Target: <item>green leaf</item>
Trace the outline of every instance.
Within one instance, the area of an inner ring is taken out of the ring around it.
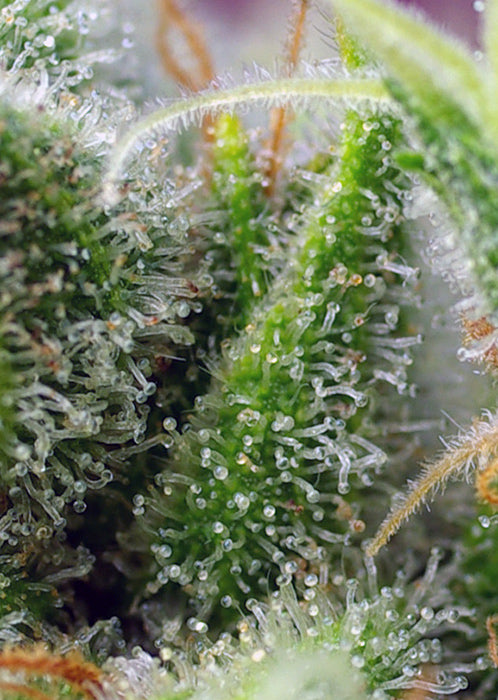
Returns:
[[[409,11],[399,9],[394,3],[375,0],[332,0],[333,5],[356,35],[375,51],[386,64],[389,71],[403,82],[404,86],[420,96],[424,95],[427,87],[436,88],[452,96],[471,118],[481,120],[485,111],[486,100],[484,87],[478,67],[464,45],[431,27]]]

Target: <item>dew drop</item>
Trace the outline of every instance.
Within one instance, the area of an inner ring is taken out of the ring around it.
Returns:
[[[187,619],[187,625],[190,630],[198,633],[205,634],[208,630],[208,626],[206,623],[201,621],[194,617]]]
[[[252,653],[251,658],[252,661],[258,663],[262,661],[265,657],[266,653],[264,649],[257,649]]]
[[[309,587],[312,587],[318,584],[318,577],[316,574],[312,573],[307,575],[306,576],[304,580],[305,585]]]
[[[173,418],[172,417],[168,417],[163,420],[163,425],[164,429],[168,431],[172,431],[176,429],[177,425],[177,421]]]
[[[172,548],[168,545],[165,544],[160,546],[157,551],[157,554],[161,556],[161,557],[165,559],[169,558],[172,554]]]
[[[267,518],[272,518],[275,516],[276,510],[274,506],[270,504],[268,504],[264,506],[263,511],[263,515]]]
[[[228,469],[221,465],[219,465],[214,468],[213,473],[216,479],[221,480],[223,480],[222,481],[226,479],[229,473]]]
[[[362,668],[365,664],[365,658],[358,654],[354,654],[351,658],[351,664],[356,668]]]
[[[420,614],[420,615],[424,620],[428,621],[433,619],[434,615],[434,611],[430,606],[426,606],[421,609]]]
[[[486,529],[489,528],[489,527],[491,523],[490,518],[487,516],[483,515],[478,517],[478,519],[481,526]]]
[[[298,566],[297,562],[296,562],[292,560],[287,562],[286,562],[284,566],[284,572],[287,574],[293,574],[297,572],[299,567]]]
[[[176,579],[180,576],[181,572],[180,566],[176,565],[172,565],[169,569],[169,575],[172,579]]]
[[[83,513],[86,509],[86,507],[87,507],[85,502],[81,500],[75,500],[73,504],[73,508],[75,512],[79,514]]]
[[[14,470],[17,476],[20,477],[24,477],[28,472],[28,468],[26,464],[21,462],[20,462],[15,465]]]
[[[234,497],[234,499],[235,503],[240,510],[245,510],[249,507],[250,503],[250,499],[245,495],[239,492],[237,492]]]

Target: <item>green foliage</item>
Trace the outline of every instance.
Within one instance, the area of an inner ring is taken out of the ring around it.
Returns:
[[[203,284],[190,267],[178,208],[183,204],[171,186],[155,196],[163,201],[161,217],[146,210],[150,206],[154,211],[154,196],[143,201],[139,187],[132,188],[128,199],[111,210],[99,202],[103,146],[110,137],[103,124],[99,139],[71,123],[64,105],[52,113],[53,86],[47,85],[46,103],[26,109],[24,91],[19,98],[0,97],[0,246],[2,291],[0,297],[1,366],[0,489],[2,503],[0,524],[6,612],[25,607],[27,591],[34,590],[28,606],[34,612],[41,591],[51,591],[52,607],[60,598],[50,580],[64,581],[64,575],[54,573],[52,559],[69,579],[89,573],[94,559],[90,553],[67,544],[67,529],[78,531],[78,517],[87,510],[87,494],[98,493],[115,479],[121,484],[128,478],[123,449],[134,451],[147,437],[149,445],[163,444],[165,437],[148,428],[149,399],[161,381],[153,375],[156,363],[176,345],[191,344],[193,337],[184,320],[197,305]],[[23,90],[31,94],[30,82],[40,76],[23,65],[15,75],[23,79]],[[31,3],[36,8],[34,22],[42,14],[49,22],[60,16],[47,4]],[[51,552],[46,546],[55,537]]]
[[[159,513],[146,528],[154,533],[154,548],[160,569],[153,590],[170,581],[188,586],[199,611],[211,611],[214,603],[230,608],[263,591],[277,574],[298,571],[296,556],[316,566],[330,559],[324,544],[340,544],[353,524],[339,508],[350,489],[371,482],[371,473],[386,461],[385,453],[368,439],[363,423],[373,411],[378,384],[390,383],[402,394],[406,389],[406,349],[418,339],[397,337],[398,308],[388,277],[400,273],[401,284],[415,272],[395,260],[403,241],[401,209],[408,182],[386,156],[399,136],[399,124],[386,115],[368,117],[351,113],[344,124],[339,162],[315,178],[312,203],[303,205],[304,215],[296,215],[293,261],[276,279],[265,301],[253,310],[251,324],[225,348],[220,368],[213,368],[215,386],[209,394],[198,397],[191,429],[176,438],[171,464],[156,480],[164,493],[151,501],[148,508]],[[193,516],[187,532],[184,527],[186,503]],[[380,172],[387,172],[390,185],[386,191]]]
[[[223,240],[223,248],[228,248],[225,260],[214,258],[213,275],[217,270],[227,274],[231,265],[233,269],[232,289],[227,289],[224,296],[233,297],[228,312],[230,323],[228,330],[245,327],[250,320],[253,303],[265,293],[271,273],[268,269],[268,262],[270,223],[265,211],[269,204],[264,195],[263,180],[250,154],[247,134],[239,120],[231,115],[222,115],[215,121],[213,156],[213,184],[215,199],[214,205],[224,216],[219,235]],[[212,251],[216,257],[216,248]]]
[[[410,117],[419,142],[413,143],[421,157],[417,163],[411,162],[446,204],[460,237],[457,244],[466,253],[458,258],[452,254],[454,240],[442,241],[437,247],[441,252],[438,263],[468,297],[463,310],[476,318],[482,315],[495,317],[498,292],[496,282],[497,255],[495,242],[496,216],[494,197],[497,175],[490,100],[495,100],[487,92],[488,83],[492,78],[492,66],[486,71],[478,65],[465,48],[400,10],[371,0],[355,0],[346,3],[339,0],[334,5],[352,22],[359,37],[368,41],[386,63],[389,74],[387,84],[392,94]],[[373,32],[373,26],[382,17],[384,32]],[[489,2],[490,12],[493,17],[495,3]]]
[[[170,284],[166,275],[159,276],[167,263],[156,264],[153,248],[162,245],[166,234],[158,231],[153,244],[138,215],[106,214],[97,202],[99,164],[92,152],[77,145],[78,135],[67,130],[51,118],[38,117],[36,123],[23,112],[5,103],[2,110],[2,196],[1,200],[3,280],[2,317],[2,342],[11,394],[3,400],[11,409],[4,431],[16,434],[4,436],[2,447],[2,488],[18,488],[26,477],[30,482],[30,503],[37,502],[34,513],[29,502],[16,516],[17,526],[28,536],[36,530],[35,524],[44,511],[56,528],[63,526],[61,509],[70,502],[78,513],[84,509],[82,497],[87,489],[101,489],[113,476],[106,466],[109,462],[119,465],[119,456],[104,446],[117,446],[143,439],[148,411],[144,404],[157,387],[150,379],[150,359],[160,337],[165,342],[190,340],[188,331],[173,323],[181,310],[174,296],[158,304],[153,284],[144,290],[144,281],[149,273],[159,289]],[[190,311],[187,292],[186,313]]]

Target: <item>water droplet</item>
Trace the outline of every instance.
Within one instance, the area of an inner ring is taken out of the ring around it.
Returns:
[[[184,301],[182,301],[177,304],[175,308],[176,312],[177,315],[181,318],[187,318],[190,313],[190,307],[188,303]]]
[[[250,503],[250,499],[245,495],[243,493],[237,492],[234,497],[234,500],[237,506],[240,510],[245,510],[249,507]]]
[[[224,480],[228,477],[229,472],[227,468],[221,465],[218,465],[214,468],[213,473],[216,479],[220,480]]]
[[[165,544],[159,547],[157,551],[157,554],[161,557],[165,559],[169,558],[172,554],[172,549],[169,545]]]
[[[263,510],[263,514],[265,518],[269,518],[270,519],[274,517],[276,512],[276,510],[274,506],[270,504],[268,504],[264,506]]]
[[[320,493],[318,490],[314,489],[310,489],[306,494],[306,500],[310,503],[315,503],[319,502],[320,498]]]
[[[312,587],[318,584],[318,577],[316,574],[312,573],[307,575],[306,576],[304,580],[304,584],[309,587]]]
[[[490,518],[487,516],[483,515],[478,517],[478,519],[481,526],[486,529],[489,528],[489,527],[491,523]]]
[[[159,655],[162,661],[166,663],[172,659],[174,655],[172,649],[167,647],[162,647],[159,652]]]
[[[424,620],[428,621],[434,618],[434,611],[431,607],[427,606],[426,606],[421,609],[420,614],[420,615]]]
[[[262,661],[265,657],[266,653],[264,649],[257,649],[252,653],[251,658],[252,661],[258,663]]]
[[[351,625],[350,630],[352,635],[354,636],[358,636],[360,635],[362,631],[362,627],[358,620],[354,620]]]
[[[15,446],[14,452],[15,458],[22,461],[27,460],[30,456],[31,452],[29,446],[24,444],[19,444]]]
[[[459,611],[455,609],[448,610],[447,619],[449,623],[454,624],[458,620],[460,616]]]
[[[208,631],[208,626],[205,622],[201,621],[194,617],[187,619],[187,625],[189,629],[195,632],[203,634]]]
[[[21,462],[20,462],[16,464],[14,469],[17,476],[21,477],[25,476],[28,472],[28,468],[26,464]]]
[[[176,579],[180,576],[181,572],[180,566],[176,565],[172,565],[169,569],[169,575],[172,579]]]
[[[358,654],[355,654],[351,656],[351,664],[356,668],[362,668],[365,664],[365,658]]]
[[[75,512],[79,514],[83,513],[86,509],[86,507],[87,507],[85,502],[80,500],[77,500],[73,502],[73,508]]]
[[[293,574],[297,572],[299,567],[298,566],[297,562],[296,562],[292,560],[287,562],[286,562],[284,566],[284,572],[287,574]]]

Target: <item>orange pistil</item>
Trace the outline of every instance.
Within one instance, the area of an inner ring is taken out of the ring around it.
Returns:
[[[89,700],[95,700],[100,697],[103,689],[102,684],[103,672],[93,664],[84,660],[79,652],[72,652],[66,655],[52,653],[42,646],[34,646],[32,647],[16,647],[3,649],[0,653],[0,669],[16,674],[21,672],[30,677],[46,677],[65,682],[70,685],[72,689],[84,695]],[[0,681],[0,689],[9,692],[21,692],[37,700],[46,700],[47,696],[37,689],[29,685]]]
[[[214,78],[214,72],[210,54],[205,43],[200,27],[189,18],[178,6],[174,0],[159,0],[159,21],[157,35],[157,46],[165,69],[180,85],[196,92],[204,87]],[[172,30],[180,33],[189,49],[194,67],[190,70],[185,69],[177,59],[172,55],[167,40]]]
[[[181,86],[195,92],[205,88],[215,77],[213,63],[201,29],[189,16],[180,9],[174,0],[159,0],[159,19],[156,37],[156,44],[165,71]],[[190,70],[172,54],[169,39],[173,32],[178,33],[183,39],[188,50],[191,63]],[[207,116],[203,122],[202,133],[206,144],[213,140],[212,120]]]
[[[289,111],[284,107],[279,107],[272,110],[270,116],[270,137],[268,141],[269,158],[266,170],[266,174],[268,182],[266,189],[267,194],[271,195],[274,189],[275,181],[282,163],[283,156],[285,128],[289,121]],[[298,0],[291,22],[291,28],[286,51],[286,71],[288,78],[295,72],[303,39],[306,15],[308,4],[307,0]]]
[[[486,627],[488,635],[488,650],[489,656],[494,666],[498,668],[498,653],[497,634],[495,630],[495,626],[498,622],[498,613],[488,617],[486,621]]]
[[[494,458],[484,470],[477,473],[476,480],[476,489],[480,499],[494,505],[498,505],[498,458]]]
[[[483,316],[475,320],[463,316],[461,320],[465,332],[463,340],[464,345],[468,346],[477,341],[481,341],[495,332],[497,329],[487,318]],[[494,343],[484,350],[481,357],[482,361],[488,365],[492,369],[498,369],[498,349],[495,343]]]

